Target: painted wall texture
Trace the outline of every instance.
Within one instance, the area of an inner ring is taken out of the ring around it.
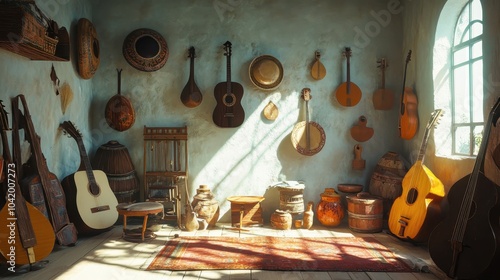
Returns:
[[[201,184],[208,184],[222,205],[222,214],[230,208],[226,198],[232,195],[264,195],[266,199],[263,204],[265,218],[279,207],[279,192],[268,187],[274,183],[283,180],[304,180],[306,187],[303,200],[318,202],[324,189],[342,183],[358,183],[367,185],[376,162],[389,150],[399,152],[403,144],[398,138],[397,109],[389,111],[377,111],[373,109],[372,94],[381,84],[381,74],[377,66],[377,60],[384,57],[388,60],[387,87],[399,92],[402,79],[402,62],[406,54],[401,48],[402,38],[401,17],[404,7],[399,1],[358,1],[347,4],[343,1],[216,1],[93,1],[93,21],[99,35],[101,46],[101,66],[93,79],[92,120],[94,148],[114,138],[128,148],[140,175],[143,167],[143,126],[187,126],[189,137],[189,185],[192,193]],[[122,54],[122,44],[128,34],[137,28],[151,28],[162,34],[168,43],[170,55],[166,65],[158,71],[149,73],[136,70],[127,63]],[[213,91],[216,84],[226,80],[226,60],[222,46],[228,39],[232,44],[232,81],[242,84],[244,91],[242,103],[246,116],[245,121],[239,128],[219,128],[212,122],[212,113],[216,105]],[[326,143],[322,151],[311,157],[301,155],[291,146],[290,133],[297,122],[304,120],[304,105],[299,93],[305,87],[311,88],[310,115],[312,120],[320,124],[326,132]],[[116,68],[122,69],[122,94],[131,100],[136,109],[136,122],[132,128],[122,133],[116,133],[108,128],[102,116],[107,100],[117,93]],[[250,82],[248,68],[254,58],[265,53],[278,58],[284,67],[284,80],[276,90],[264,91],[257,88]],[[346,59],[341,55],[345,47],[352,47],[351,78],[362,90],[363,98],[357,106],[350,108],[342,107],[334,97],[335,88],[346,79]],[[362,144],[366,170],[352,171],[353,147],[357,142],[350,137],[349,130],[363,114],[376,133],[373,138]],[[204,96],[202,104],[192,109],[185,107],[180,100],[180,94],[187,81],[189,70],[187,51],[190,46],[196,47],[195,80]],[[316,49],[320,51],[328,75],[318,82],[310,76],[310,69]],[[279,116],[273,123],[262,116],[263,107],[271,100],[279,107]]]
[[[433,109],[432,52],[437,21],[445,1],[358,0],[347,3],[341,0],[275,1],[254,0],[124,1],[86,1],[40,0],[36,3],[51,17],[70,30],[73,45],[71,62],[47,62],[33,61],[0,49],[1,98],[10,109],[10,98],[20,93],[25,93],[49,167],[60,179],[76,171],[80,159],[75,141],[63,135],[58,126],[63,120],[72,120],[81,131],[91,158],[100,145],[115,139],[128,148],[142,183],[144,126],[187,126],[189,137],[189,189],[192,194],[201,183],[209,186],[222,206],[222,221],[229,221],[227,197],[233,195],[264,195],[264,216],[266,220],[279,205],[279,192],[268,187],[282,180],[304,180],[306,187],[303,200],[318,202],[323,189],[342,183],[361,183],[367,187],[374,168],[380,158],[388,151],[400,153],[410,162],[414,161],[423,135],[422,125],[413,141],[401,141],[398,136],[398,100],[402,86],[404,63],[408,49],[413,49],[413,57],[408,69],[407,85],[412,86],[419,98],[420,121],[425,124]],[[128,34],[137,28],[152,28],[164,36],[169,48],[169,57],[165,67],[155,72],[142,72],[130,66],[122,56],[122,44]],[[246,114],[245,122],[239,128],[219,128],[212,122],[212,113],[216,105],[213,93],[216,84],[226,80],[226,60],[222,46],[228,40],[232,42],[232,80],[241,84],[244,89],[242,104]],[[75,26],[80,17],[90,18],[97,30],[100,44],[100,67],[92,80],[83,80],[77,73],[75,51]],[[311,88],[310,117],[325,129],[326,143],[322,151],[311,157],[300,155],[291,145],[290,134],[295,124],[304,119],[304,105],[299,92],[306,87]],[[113,131],[105,122],[104,111],[107,101],[117,93],[117,68],[122,70],[122,95],[130,99],[135,108],[136,122],[132,128],[124,132]],[[283,83],[276,90],[264,91],[257,88],[249,80],[248,68],[253,58],[267,53],[280,60],[284,68]],[[485,7],[485,74],[493,77],[498,76],[500,35],[492,26],[498,26],[498,1],[482,0]],[[445,184],[447,190],[456,180],[471,171],[474,160],[453,160],[435,157],[432,137],[427,150],[426,164]],[[360,88],[363,95],[359,104],[350,108],[342,107],[334,98],[334,91],[346,78],[345,58],[341,55],[344,47],[352,47],[351,78]],[[351,170],[355,142],[348,132],[362,114],[376,133],[369,141],[362,143],[366,168],[360,172]],[[202,104],[192,110],[181,103],[180,94],[188,79],[189,65],[187,51],[190,46],[196,47],[195,79],[204,96]],[[386,86],[396,93],[396,104],[391,111],[373,110],[372,94],[381,85],[381,74],[376,61],[385,57],[389,64],[386,74]],[[61,81],[69,84],[75,95],[64,115],[61,108],[61,97],[57,96],[49,76],[53,64]],[[320,51],[327,73],[323,80],[317,81],[309,76],[316,49]],[[279,107],[279,117],[273,123],[262,116],[263,107],[271,100]],[[490,83],[487,100],[491,105],[498,93],[498,83]],[[490,169],[488,173],[498,177],[498,170]]]

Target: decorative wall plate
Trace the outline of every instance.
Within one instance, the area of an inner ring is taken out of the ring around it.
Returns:
[[[249,73],[250,79],[254,85],[261,89],[268,90],[274,89],[280,85],[282,81],[283,77],[283,67],[279,60],[272,56],[268,55],[263,55],[255,58],[251,63],[249,69]]]
[[[123,54],[128,63],[136,69],[147,72],[152,72],[161,69],[165,64],[168,58],[169,54],[168,46],[161,34],[151,29],[142,28],[132,31],[125,39],[123,45]]]

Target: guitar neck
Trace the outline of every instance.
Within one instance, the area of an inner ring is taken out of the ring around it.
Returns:
[[[189,75],[190,80],[193,80],[194,78],[194,55],[195,54],[191,55],[190,62],[190,77]]]
[[[423,162],[424,160],[427,146],[429,137],[430,135],[430,129],[426,129],[425,132],[421,146],[419,151],[419,155],[417,159],[417,161]]]
[[[96,181],[89,158],[88,158],[85,147],[83,142],[81,138],[77,139],[76,140],[76,141],[78,145],[80,156],[86,171],[87,177],[91,186],[95,185]]]
[[[350,73],[350,57],[351,56],[347,55],[347,63],[346,67],[347,73],[347,94],[351,93],[350,92],[350,86],[351,82]]]
[[[231,57],[228,53],[227,58],[227,93],[231,93],[232,92],[231,85]]]

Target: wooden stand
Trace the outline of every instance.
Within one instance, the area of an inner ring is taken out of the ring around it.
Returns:
[[[157,214],[164,211],[163,205],[159,203],[149,202],[141,202],[143,203],[125,204],[120,204],[116,207],[119,214],[123,215],[123,238],[128,241],[137,242],[143,241],[146,239],[153,239],[157,236],[151,231],[147,232],[147,227],[148,215],[153,214]],[[127,229],[127,216],[138,217],[143,217],[143,223],[142,227],[140,231],[132,229],[132,230]]]
[[[263,225],[262,210],[260,203],[265,198],[261,196],[231,196],[226,199],[231,202],[231,219],[233,227],[252,226],[256,225],[261,226]]]

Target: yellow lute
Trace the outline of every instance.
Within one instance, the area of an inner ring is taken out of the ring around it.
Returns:
[[[422,142],[418,159],[403,178],[402,185],[402,195],[396,198],[391,208],[388,221],[389,231],[399,238],[417,242],[423,242],[427,240],[432,230],[440,220],[440,216],[441,210],[440,203],[445,194],[443,184],[423,163],[426,147],[431,129],[437,122],[442,114],[442,110],[438,109],[433,112],[430,120],[427,125],[424,137]]]

